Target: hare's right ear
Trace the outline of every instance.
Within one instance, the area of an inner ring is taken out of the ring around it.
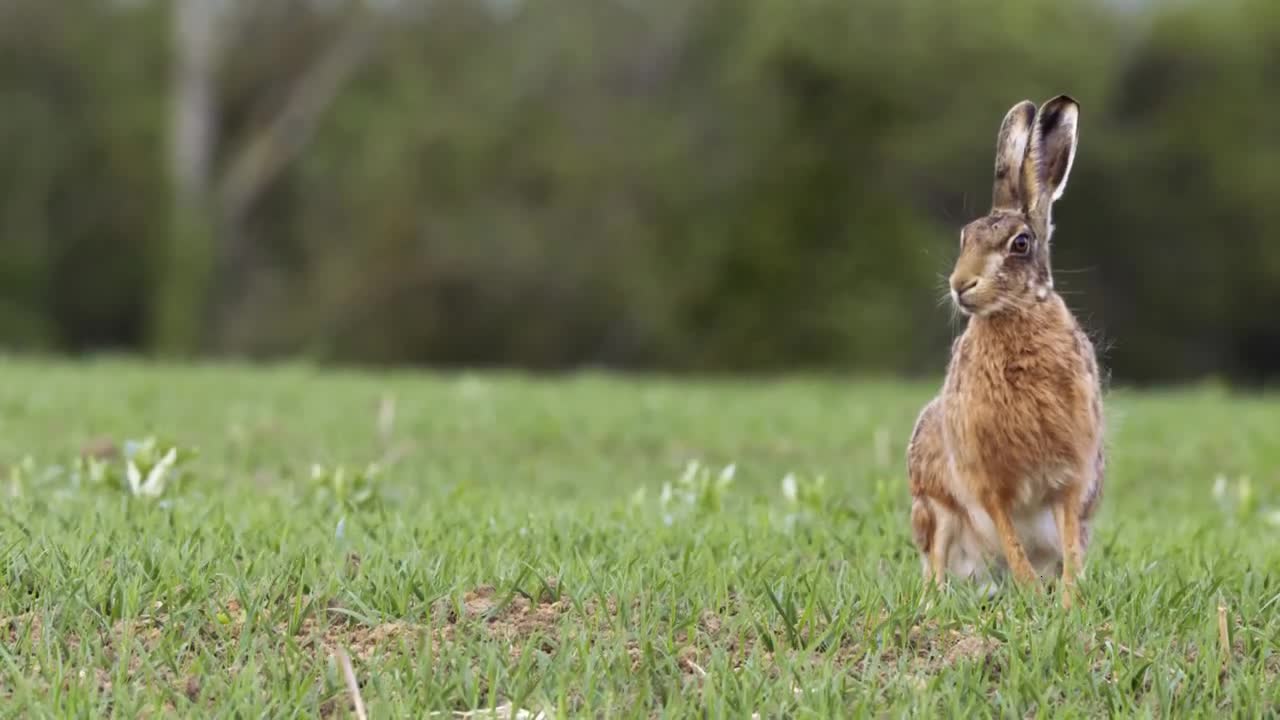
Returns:
[[[1064,192],[1073,163],[1078,140],[1079,105],[1072,97],[1061,95],[1046,102],[1038,111],[1021,173],[1021,189],[1026,212],[1033,220],[1041,223],[1047,228],[1051,227],[1049,220],[1052,205]]]
[[[1006,115],[1000,127],[997,139],[993,191],[993,210],[1021,210],[1024,205],[1021,171],[1037,110],[1033,102],[1025,100],[1013,106]]]

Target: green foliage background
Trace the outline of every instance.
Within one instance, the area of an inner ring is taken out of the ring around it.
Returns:
[[[1271,229],[1280,226],[1280,6],[1266,0],[1204,0],[1170,3],[871,0],[591,0],[403,3],[366,62],[319,119],[315,134],[235,226],[179,238],[169,173],[171,3],[16,0],[0,7],[0,336],[10,348],[56,351],[176,349],[186,354],[307,355],[324,361],[564,368],[588,365],[699,371],[825,369],[922,374],[940,370],[953,324],[938,302],[960,225],[987,209],[994,130],[1014,101],[1069,92],[1083,103],[1081,146],[1070,186],[1056,214],[1059,285],[1108,350],[1106,360],[1119,380],[1156,382],[1214,374],[1252,381],[1280,371],[1280,242]],[[328,3],[282,0],[255,6],[218,65],[215,168],[280,105],[282,93],[359,10]],[[209,288],[185,295],[174,287],[189,262],[208,264]]]

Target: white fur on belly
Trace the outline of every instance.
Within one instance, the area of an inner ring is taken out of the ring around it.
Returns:
[[[997,531],[988,514],[980,510],[970,512],[969,523],[963,523],[949,553],[947,571],[956,576],[986,580],[1007,571],[1007,565]],[[1055,575],[1062,555],[1058,529],[1050,508],[1044,507],[1016,514],[1013,518],[1015,528],[1031,563],[1041,576]]]

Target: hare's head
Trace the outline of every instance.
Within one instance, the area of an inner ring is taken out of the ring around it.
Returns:
[[[970,223],[961,230],[959,257],[949,281],[954,302],[966,314],[986,315],[1006,310],[1026,308],[1051,296],[1053,283],[1050,266],[1051,207],[1065,189],[1077,146],[1079,108],[1075,100],[1064,95],[1048,101],[1037,110],[1033,103],[1025,100],[1011,108],[1001,125],[997,141],[992,211],[986,216]]]

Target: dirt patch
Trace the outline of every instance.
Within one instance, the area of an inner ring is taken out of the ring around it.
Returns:
[[[491,586],[482,586],[468,592],[464,597],[463,602],[464,617],[484,617],[495,611],[498,606],[498,600],[496,596],[496,590]],[[460,618],[455,614],[450,617],[450,622],[457,622]]]
[[[459,608],[447,602],[438,603],[434,616],[444,620],[444,625],[433,630],[432,639],[436,644],[446,644],[454,640],[460,633],[480,635],[488,639],[506,644],[512,660],[518,660],[527,646],[536,638],[536,649],[546,653],[555,652],[560,642],[561,620],[574,608],[570,600],[555,597],[555,584],[547,581],[546,588],[535,598],[521,594],[500,594],[491,586],[480,586],[464,594]],[[590,603],[588,617],[597,615],[595,603]]]
[[[184,685],[184,694],[190,702],[194,703],[198,701],[201,693],[202,684],[199,677],[193,675],[188,677]]]
[[[623,648],[631,670],[639,670],[650,652],[671,660],[688,678],[703,678],[712,654],[723,651],[735,669],[750,661],[773,664],[776,652],[795,658],[782,632],[751,622],[734,622],[744,609],[735,597],[726,606],[699,611],[694,621],[671,634],[674,648],[650,648],[633,637],[618,616],[621,609],[616,598],[594,599],[579,603],[560,593],[554,580],[547,580],[538,595],[500,592],[491,586],[479,586],[465,593],[459,601],[440,601],[432,610],[433,623],[419,624],[397,621],[367,624],[357,622],[337,603],[307,602],[317,608],[291,623],[281,611],[259,610],[255,619],[256,633],[265,626],[325,662],[343,647],[358,665],[366,664],[381,653],[391,651],[415,653],[428,646],[434,651],[482,638],[503,645],[513,662],[529,650],[550,655],[560,651],[567,634],[586,635],[591,643],[614,643]],[[853,671],[875,656],[883,663],[897,663],[906,652],[910,666],[930,675],[963,663],[993,663],[1001,644],[968,628],[947,631],[928,623],[912,627],[905,637],[882,643],[855,623],[831,645],[814,649],[814,659],[832,652]],[[167,636],[173,640],[167,608],[158,603],[145,615],[117,622],[99,638],[109,661],[115,664],[122,653],[128,652],[127,677],[134,678]],[[198,641],[232,649],[246,629],[247,614],[236,599],[229,599],[210,614],[198,633]],[[41,638],[44,625],[41,616],[28,613],[1,621],[11,644],[22,638]],[[180,695],[195,698],[204,695],[199,679],[153,664]],[[807,628],[801,637],[821,637],[826,627]],[[631,618],[640,616],[640,599],[631,603]],[[80,642],[64,633],[58,638],[69,647]]]
[[[513,661],[529,650],[550,654],[558,652],[567,636],[588,636],[588,643],[625,647],[626,659],[633,673],[656,658],[671,662],[690,680],[699,681],[708,675],[706,668],[714,654],[723,653],[735,671],[752,661],[775,675],[782,673],[782,660],[818,663],[832,655],[855,673],[875,659],[880,665],[905,663],[911,673],[927,677],[967,662],[994,666],[1002,643],[978,632],[975,628],[943,629],[935,622],[924,623],[888,640],[878,637],[874,628],[888,618],[881,616],[853,623],[844,633],[827,638],[829,627],[820,620],[798,630],[799,642],[806,646],[826,638],[809,651],[797,650],[781,628],[762,624],[739,616],[752,613],[737,596],[721,607],[699,611],[693,623],[683,624],[670,635],[674,647],[646,645],[629,634],[616,597],[575,603],[566,594],[555,597],[545,591],[536,599],[524,594],[500,592],[491,586],[479,586],[465,593],[460,600],[441,601],[432,614],[443,623],[432,630],[433,638],[445,646],[464,637],[487,639],[505,645]],[[641,600],[633,600],[631,618],[641,616]]]
[[[360,679],[366,679],[379,658],[390,653],[445,655],[461,671],[482,660],[470,652],[487,641],[513,663],[572,651],[584,644],[607,648],[612,662],[636,672],[660,663],[667,672],[677,669],[689,689],[707,681],[712,667],[735,671],[749,665],[776,677],[791,668],[832,663],[854,675],[871,668],[888,682],[902,681],[922,685],[954,669],[977,667],[998,676],[1005,654],[1013,649],[974,626],[958,626],[929,619],[895,627],[887,613],[849,620],[843,632],[831,633],[830,620],[819,617],[789,630],[757,599],[732,597],[717,607],[654,607],[640,598],[621,600],[614,597],[575,598],[548,578],[534,592],[515,592],[484,585],[433,605],[425,622],[361,622],[345,607],[322,598],[304,598],[301,620],[291,602],[255,611],[251,621],[255,638],[269,637],[261,646],[282,648],[291,642],[314,661],[318,677],[340,647],[349,653]],[[229,599],[205,612],[199,629],[178,631],[164,605],[154,605],[144,614],[102,630],[103,668],[87,667],[70,679],[107,691],[119,683],[167,683],[177,704],[215,707],[220,681],[182,667],[173,668],[149,656],[167,643],[166,654],[173,652],[175,642],[187,642],[232,664],[243,634],[249,631],[250,616],[236,599]],[[55,632],[38,614],[28,613],[0,620],[0,629],[11,644],[57,641],[65,649],[81,641]],[[1110,645],[1125,653],[1139,653],[1112,642],[1106,625],[1093,628],[1080,638],[1086,651],[1098,655],[1097,672],[1109,673]],[[1263,670],[1272,678],[1280,676],[1280,654],[1266,657]],[[336,693],[331,712],[342,713],[343,694],[326,687],[326,692]],[[1244,642],[1237,636],[1232,651],[1244,662]],[[127,651],[129,660],[124,668],[120,660]]]
[[[950,667],[966,663],[985,663],[993,658],[1000,646],[999,642],[991,638],[973,634],[965,635],[953,631],[953,636],[960,635],[946,653],[941,663],[942,667]]]
[[[346,649],[354,660],[367,661],[380,651],[397,645],[400,640],[415,642],[427,634],[424,628],[401,622],[391,622],[374,625],[359,625],[349,626],[338,623],[324,624],[310,617],[303,621],[295,636],[301,648],[310,648],[323,652],[326,657],[332,655],[340,648]],[[277,626],[277,632],[287,629],[282,626]]]
[[[25,638],[30,638],[33,642],[39,640],[43,633],[43,620],[41,616],[35,613],[28,612],[19,615],[4,619],[3,624],[8,644],[13,645]]]
[[[175,668],[164,662],[148,662],[159,652],[166,641],[173,642],[171,618],[162,603],[156,603],[148,614],[113,623],[109,629],[98,630],[96,639],[102,651],[98,665],[81,667],[60,677],[64,692],[74,685],[91,687],[101,693],[110,693],[118,683],[156,683],[170,686],[176,697],[184,697],[192,703],[213,703],[199,676],[182,667]],[[325,612],[308,614],[290,634],[290,622],[275,620],[266,609],[257,618],[282,639],[291,636],[299,648],[314,650],[317,664],[326,663],[339,647],[347,649],[354,662],[367,662],[380,652],[407,645],[411,648],[428,633],[427,627],[401,622],[391,622],[368,625],[349,622],[347,616]],[[35,646],[46,641],[55,643],[54,652],[75,663],[84,638],[71,632],[46,630],[45,618],[38,613],[30,612],[0,619],[0,636],[12,651],[20,645]],[[246,627],[246,614],[237,600],[231,599],[210,615],[188,643],[207,643],[215,653],[225,654],[228,666],[234,671],[231,658]],[[29,667],[31,675],[28,680],[51,691],[58,681],[46,675],[38,663]],[[0,697],[8,697],[11,689],[0,681]]]

